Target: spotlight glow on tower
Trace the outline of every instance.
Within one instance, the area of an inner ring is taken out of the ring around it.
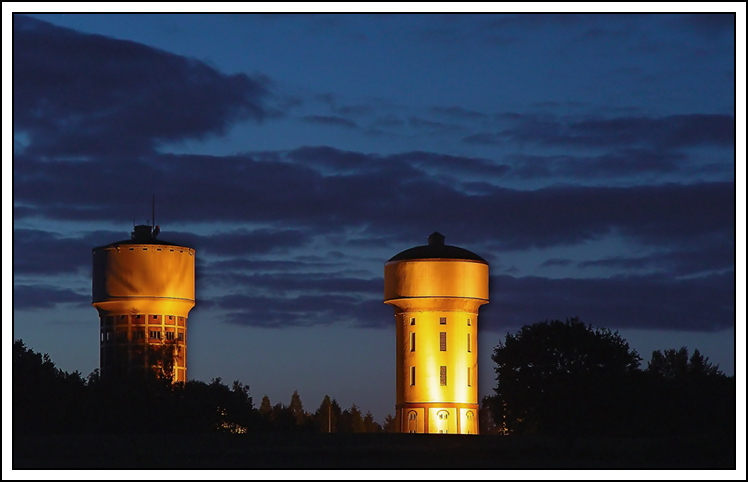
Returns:
[[[186,322],[189,311],[195,306],[195,249],[155,239],[159,232],[158,226],[140,225],[135,227],[130,239],[99,247],[93,249],[92,303],[100,316],[100,366],[102,377],[123,373],[152,370],[171,376],[173,381],[186,382]]]
[[[488,302],[488,264],[483,258],[465,249],[444,244],[444,236],[436,232],[428,237],[428,245],[415,247],[401,252],[385,263],[384,303],[394,306],[397,327],[396,392],[396,423],[399,431],[406,433],[441,433],[478,434],[477,316],[479,307]]]

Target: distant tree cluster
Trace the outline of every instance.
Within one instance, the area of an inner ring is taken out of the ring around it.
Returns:
[[[230,388],[217,377],[209,383],[198,381],[174,384],[169,370],[119,373],[115,376],[101,377],[97,369],[85,379],[78,371],[70,374],[55,367],[48,355],[42,355],[25,346],[22,340],[15,340],[13,347],[13,428],[15,434],[62,433],[202,433],[217,432],[242,433],[264,431],[305,432],[374,433],[394,428],[394,418],[388,415],[384,427],[376,422],[369,411],[364,416],[356,404],[343,411],[336,401],[326,395],[316,412],[310,413],[304,410],[299,394],[295,390],[288,406],[279,403],[273,406],[265,395],[258,409],[254,407],[249,386],[235,380]]]
[[[493,396],[484,398],[481,415],[484,433],[644,437],[683,436],[705,436],[734,439],[736,419],[736,387],[734,377],[727,377],[696,350],[689,357],[687,348],[654,351],[646,369],[640,369],[641,358],[618,333],[602,328],[594,328],[575,318],[564,321],[547,321],[524,326],[517,334],[507,334],[495,349],[492,356],[498,381]]]
[[[297,391],[293,392],[288,406],[278,403],[272,406],[267,395],[263,397],[259,409],[259,413],[263,420],[265,425],[275,430],[290,432],[352,433],[380,433],[385,431],[384,427],[375,421],[372,414],[368,412],[364,415],[356,404],[345,410],[341,408],[337,401],[326,395],[315,412],[309,412],[305,411]],[[389,416],[385,422],[393,417]]]

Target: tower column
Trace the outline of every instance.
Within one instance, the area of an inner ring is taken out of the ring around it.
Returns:
[[[478,391],[477,324],[479,307],[488,302],[488,263],[473,253],[458,247],[443,245],[444,237],[435,232],[429,238],[429,245],[412,248],[393,257],[385,265],[385,303],[394,306],[396,325],[396,411],[401,431],[421,433],[478,433]]]

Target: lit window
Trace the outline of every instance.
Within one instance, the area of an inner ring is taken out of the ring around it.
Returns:
[[[408,432],[411,433],[416,433],[417,425],[417,413],[414,411],[410,411],[408,414]]]
[[[446,351],[446,332],[440,332],[440,351]]]
[[[410,369],[410,384],[411,386],[415,386],[415,374],[416,368],[415,366],[411,366]]]
[[[410,335],[410,351],[413,352],[415,351],[415,332],[411,332]]]
[[[440,385],[442,386],[446,386],[447,384],[447,367],[445,366],[441,366],[440,369]]]
[[[440,324],[446,325],[445,324],[447,323],[447,318],[445,317],[440,317]]]
[[[470,352],[471,352],[471,335],[469,332],[467,335],[467,351]]]
[[[415,325],[416,321],[415,317],[412,317],[410,320],[410,325],[413,326]]]
[[[447,421],[448,417],[448,412],[444,410],[437,412],[438,423],[439,429],[438,428],[438,433],[448,433]]]

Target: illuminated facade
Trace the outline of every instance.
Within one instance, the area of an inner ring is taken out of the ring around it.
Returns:
[[[488,303],[488,264],[483,258],[465,249],[444,244],[444,236],[434,232],[428,239],[428,245],[415,247],[401,252],[385,263],[384,303],[394,306],[397,327],[396,346],[396,423],[401,433],[441,433],[478,434],[478,410],[477,316],[480,305]]]
[[[157,240],[158,229],[147,225],[136,226],[130,239],[93,249],[92,303],[100,316],[100,366],[102,378],[120,372],[131,372],[139,370],[154,370],[172,374],[173,381],[186,382],[186,323],[189,311],[195,306],[195,249]]]

